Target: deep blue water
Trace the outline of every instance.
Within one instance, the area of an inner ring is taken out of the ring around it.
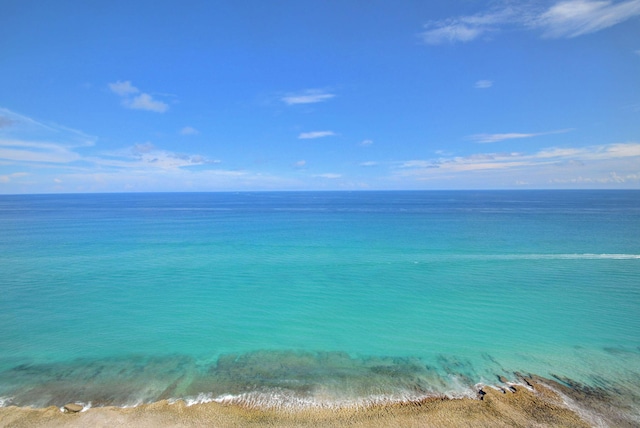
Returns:
[[[172,398],[250,397],[266,401],[278,394],[293,400],[346,402],[384,397],[404,399],[431,394],[470,395],[476,383],[496,384],[498,374],[513,379],[515,372],[570,378],[581,383],[640,398],[640,191],[397,191],[393,192],[299,192],[57,195],[0,196],[0,403],[41,406],[75,401],[122,405]]]

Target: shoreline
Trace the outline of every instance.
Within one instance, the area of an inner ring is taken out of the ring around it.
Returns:
[[[10,406],[0,408],[0,427],[76,427],[93,426],[150,427],[177,426],[188,427],[197,426],[232,427],[261,426],[282,427],[315,426],[338,427],[388,427],[392,426],[423,427],[490,426],[494,427],[557,426],[587,427],[592,426],[633,426],[637,421],[613,410],[602,391],[576,389],[553,380],[532,376],[521,376],[523,384],[507,383],[508,387],[486,386],[478,388],[478,398],[461,398],[431,397],[418,400],[361,406],[283,408],[269,408],[212,401],[189,405],[183,400],[171,401],[163,400],[134,407],[92,407],[79,412],[64,411],[54,406],[40,409]]]

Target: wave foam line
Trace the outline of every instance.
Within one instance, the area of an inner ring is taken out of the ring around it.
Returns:
[[[214,397],[211,393],[202,393],[190,398],[171,400],[171,404],[182,400],[189,406],[214,402],[226,405],[236,405],[244,407],[262,409],[290,410],[317,409],[362,408],[381,405],[388,405],[404,403],[413,403],[432,398],[442,397],[450,399],[477,398],[477,391],[469,389],[464,391],[458,391],[441,394],[433,393],[416,394],[411,392],[386,395],[372,395],[364,397],[343,399],[339,398],[323,398],[315,396],[301,396],[286,390],[275,390],[267,392],[256,391],[238,394],[226,394]]]
[[[483,260],[596,260],[600,259],[615,260],[625,260],[640,259],[640,254],[601,254],[589,253],[579,254],[520,254],[498,255],[477,255],[461,256],[465,258]]]

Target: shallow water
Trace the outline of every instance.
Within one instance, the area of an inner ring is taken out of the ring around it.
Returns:
[[[640,394],[640,191],[507,191],[503,192],[323,192],[0,196],[0,271],[2,282],[0,305],[0,394],[4,404],[43,405],[73,401],[127,405],[167,398],[274,397],[303,402],[350,402],[368,399],[402,399],[432,394],[473,395],[475,383],[497,383],[498,374],[513,379],[516,371],[568,379],[635,398]]]

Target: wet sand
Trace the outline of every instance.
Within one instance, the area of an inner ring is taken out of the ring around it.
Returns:
[[[615,421],[597,413],[587,400],[582,404],[564,393],[573,391],[562,384],[544,379],[527,377],[523,378],[526,385],[516,385],[500,389],[485,387],[480,390],[477,399],[466,398],[460,399],[432,398],[410,403],[379,405],[363,408],[320,409],[316,408],[292,410],[247,408],[237,405],[226,405],[215,402],[188,406],[181,400],[172,404],[165,400],[132,408],[100,407],[77,413],[64,412],[56,407],[37,409],[13,407],[0,408],[0,427],[143,427],[302,427],[458,427],[462,426],[487,427],[548,427],[633,426],[622,420]]]

